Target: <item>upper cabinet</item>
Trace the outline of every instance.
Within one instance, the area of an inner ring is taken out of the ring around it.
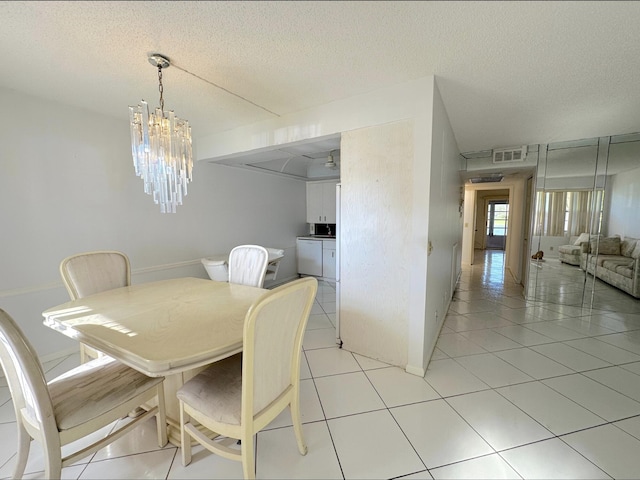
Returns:
[[[327,182],[307,182],[307,223],[325,223],[336,224],[336,186],[339,181],[329,181]]]

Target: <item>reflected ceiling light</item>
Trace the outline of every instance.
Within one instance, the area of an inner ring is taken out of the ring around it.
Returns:
[[[182,205],[183,197],[187,195],[187,185],[192,179],[192,147],[191,128],[188,121],[176,117],[173,111],[165,112],[164,107],[162,76],[162,69],[170,66],[170,60],[159,53],[148,56],[149,62],[158,69],[160,105],[150,114],[148,104],[143,99],[137,107],[129,107],[133,162],[136,175],[142,178],[144,185],[144,192],[153,196],[154,202],[160,205],[161,213],[176,213],[176,205]]]

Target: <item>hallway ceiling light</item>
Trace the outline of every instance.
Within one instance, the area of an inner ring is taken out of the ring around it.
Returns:
[[[474,184],[481,183],[485,183],[500,182],[504,179],[502,174],[494,174],[496,175],[469,178],[469,181]]]
[[[191,128],[188,121],[176,117],[173,111],[164,112],[162,69],[170,66],[170,59],[158,54],[148,56],[149,62],[158,69],[160,104],[153,113],[149,112],[148,104],[143,99],[137,107],[129,106],[133,162],[136,175],[143,179],[145,193],[152,195],[155,203],[160,205],[161,213],[176,213],[176,205],[182,205],[183,197],[187,195],[187,185],[192,179],[192,170],[193,166]]]

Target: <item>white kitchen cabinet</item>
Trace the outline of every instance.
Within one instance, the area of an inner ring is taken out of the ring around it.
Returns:
[[[336,189],[337,181],[332,181],[328,182],[307,182],[307,223],[321,223],[336,224]]]
[[[323,183],[323,223],[336,224],[336,188],[337,182],[330,182],[328,183]]]
[[[336,240],[322,240],[323,246],[323,261],[322,263],[323,267],[323,271],[322,276],[326,279],[336,279]]]
[[[306,186],[307,210],[307,223],[315,224],[316,223],[323,223],[322,219],[323,213],[323,183],[307,183]]]
[[[297,257],[298,273],[301,275],[310,275],[330,280],[336,280],[336,240],[330,239],[316,239],[305,237],[301,237],[297,239]]]

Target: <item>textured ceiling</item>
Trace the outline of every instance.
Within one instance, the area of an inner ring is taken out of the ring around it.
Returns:
[[[464,152],[640,131],[640,40],[640,2],[386,2],[382,1],[226,2],[59,2],[0,2],[0,53],[3,63],[0,85],[128,120],[127,107],[143,98],[154,106],[158,100],[156,71],[147,63],[147,54],[158,52],[170,57],[175,66],[164,71],[165,105],[192,123],[195,137],[266,119],[428,75],[435,75],[460,149]],[[183,71],[184,69],[265,108],[267,112]]]

